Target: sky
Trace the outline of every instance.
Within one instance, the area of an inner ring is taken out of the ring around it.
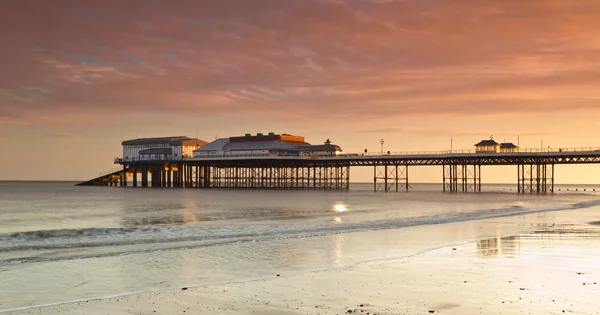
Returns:
[[[488,137],[519,143],[521,147],[600,147],[598,132],[600,112],[600,1],[594,0],[232,0],[174,1],[140,0],[68,1],[4,0],[0,14],[0,166],[0,180],[84,180],[115,167],[113,159],[121,155],[121,140],[143,137],[185,135],[211,141],[218,137],[270,132],[304,135],[314,145],[330,139],[346,152],[378,151],[383,138],[385,151],[428,151],[449,149],[451,140],[454,149],[472,149],[475,143]],[[600,183],[600,167],[566,167],[557,169],[557,183]],[[489,182],[516,182],[516,172],[490,168],[483,179]],[[415,181],[428,182],[440,181],[441,169],[416,170]],[[354,181],[371,181],[371,169],[352,171]]]

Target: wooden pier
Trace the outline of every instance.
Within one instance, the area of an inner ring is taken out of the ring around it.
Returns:
[[[452,151],[375,154],[344,154],[306,157],[298,156],[279,156],[268,154],[254,154],[250,155],[193,157],[176,159],[115,159],[115,163],[123,166],[120,171],[107,175],[118,179],[119,186],[150,187],[219,188],[244,189],[284,189],[349,190],[351,168],[358,167],[373,167],[373,191],[406,191],[410,189],[409,169],[419,166],[440,166],[442,182],[442,190],[448,192],[481,192],[481,175],[483,166],[498,165],[510,165],[515,166],[517,193],[554,193],[555,177],[555,165],[568,164],[600,164],[600,148],[583,148],[577,149],[535,150],[527,149],[520,152],[478,153],[466,150]]]

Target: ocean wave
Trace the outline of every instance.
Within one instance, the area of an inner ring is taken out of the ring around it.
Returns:
[[[39,239],[58,238],[71,238],[78,237],[101,236],[118,234],[122,235],[140,233],[151,233],[160,232],[165,228],[159,227],[141,227],[137,228],[95,228],[73,229],[47,230],[43,230],[20,232],[8,234],[0,235],[0,241],[4,241],[13,240],[22,241]]]
[[[600,206],[600,200],[594,200],[590,201],[572,204],[573,208],[578,209],[587,208],[595,206]]]
[[[25,251],[24,255],[17,255],[5,260],[0,259],[0,264],[20,262],[100,257],[95,254],[73,255],[64,255],[53,253],[52,257],[44,257],[37,254],[25,255],[28,250],[55,250],[77,248],[87,248],[146,244],[161,245],[160,248],[137,247],[117,248],[100,256],[140,254],[155,251],[173,250],[207,246],[225,245],[233,243],[262,241],[321,236],[352,232],[401,228],[414,226],[451,223],[552,211],[582,209],[600,205],[600,199],[581,203],[528,208],[518,205],[501,208],[468,212],[442,214],[351,223],[303,224],[218,226],[165,226],[122,228],[97,228],[32,231],[0,235],[0,252]],[[202,242],[195,244],[182,244],[182,242]]]

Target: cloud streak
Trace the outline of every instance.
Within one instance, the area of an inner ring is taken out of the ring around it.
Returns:
[[[581,111],[598,113],[600,107],[595,87],[600,78],[600,33],[600,4],[596,1],[545,0],[488,2],[469,0],[453,3],[439,0],[409,1],[252,1],[180,1],[176,2],[116,1],[91,2],[63,1],[46,2],[10,0],[6,2],[0,17],[0,27],[11,30],[1,57],[8,65],[0,75],[0,112],[10,112],[26,122],[40,123],[40,117],[58,116],[67,118],[87,113],[101,116],[114,111],[131,114],[142,111],[157,113],[188,112],[209,115],[232,112],[248,115],[281,114],[297,111],[298,119],[338,118],[357,121],[395,116],[478,115]]]
[[[59,139],[63,139],[68,140],[77,139],[81,138],[81,135],[70,133],[53,133],[49,135],[51,137]]]

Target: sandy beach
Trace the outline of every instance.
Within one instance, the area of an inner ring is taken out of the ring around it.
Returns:
[[[275,269],[272,276],[249,281],[177,288],[96,300],[83,301],[25,310],[14,314],[276,314],[542,314],[598,314],[600,290],[600,232],[598,207],[588,209],[551,212],[440,225],[432,225],[395,230],[362,232],[302,240],[307,244],[318,246],[319,242],[329,242],[331,238],[362,240],[355,245],[361,247],[368,245],[377,248],[377,237],[418,239],[436,229],[435,237],[446,235],[446,241],[430,242],[430,249],[408,255],[302,273],[278,273]],[[400,240],[395,246],[402,247]],[[434,247],[445,242],[444,246]]]

